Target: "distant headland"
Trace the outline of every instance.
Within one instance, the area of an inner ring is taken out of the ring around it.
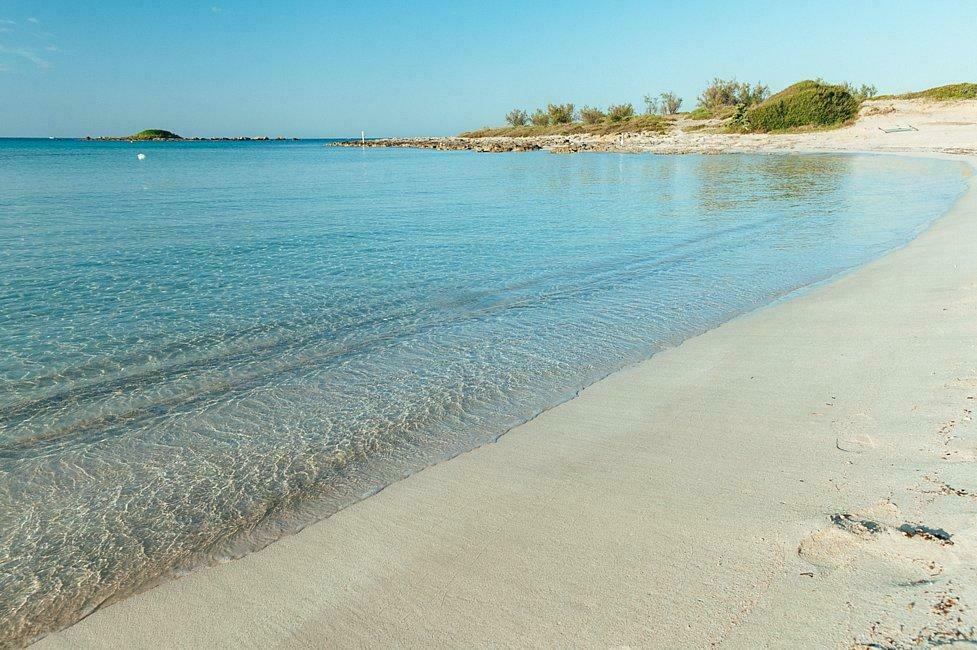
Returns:
[[[154,141],[158,142],[177,141],[268,141],[300,140],[296,138],[257,136],[215,137],[195,137],[185,138],[171,131],[163,129],[147,129],[128,136],[104,136],[96,137],[86,136],[83,140],[92,141],[126,141],[130,142],[143,141]]]

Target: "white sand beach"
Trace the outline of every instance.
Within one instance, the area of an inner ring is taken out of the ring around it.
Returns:
[[[76,625],[39,641],[38,647],[497,646],[698,647],[908,647],[959,640],[977,644],[977,377],[977,189],[971,188],[947,214],[909,245],[823,286],[734,320],[601,381],[490,444],[423,470],[328,518],[245,558],[199,571],[97,611]],[[977,165],[977,103],[867,102],[867,106],[891,106],[838,131],[778,136],[734,136],[703,133],[627,139],[630,151],[877,151],[939,155]],[[918,131],[883,133],[880,126],[911,123]]]

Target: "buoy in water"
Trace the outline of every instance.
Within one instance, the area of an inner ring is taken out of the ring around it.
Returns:
[[[142,153],[138,153],[137,155],[137,159],[140,160],[144,160],[146,157],[146,155]]]

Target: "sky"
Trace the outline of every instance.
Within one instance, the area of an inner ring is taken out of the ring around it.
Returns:
[[[503,122],[510,108],[533,109],[551,102],[601,106],[630,102],[640,109],[644,94],[674,91],[684,98],[683,110],[693,108],[697,94],[713,76],[763,82],[775,91],[806,77],[874,84],[882,93],[901,92],[961,81],[977,82],[977,0],[665,1],[444,1],[383,2],[371,0],[302,2],[101,0],[97,2],[0,0],[0,137],[122,135],[148,128],[164,128],[186,136],[280,135],[290,137],[377,136],[443,135]]]

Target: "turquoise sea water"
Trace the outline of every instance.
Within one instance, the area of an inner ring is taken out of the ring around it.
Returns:
[[[318,143],[112,143],[0,140],[0,644],[18,642],[71,623],[101,604],[195,567],[245,553],[325,516],[418,468],[484,443],[612,371],[792,291],[849,269],[905,243],[949,207],[965,186],[963,166],[944,161],[861,155],[692,156],[504,154],[337,148]]]

